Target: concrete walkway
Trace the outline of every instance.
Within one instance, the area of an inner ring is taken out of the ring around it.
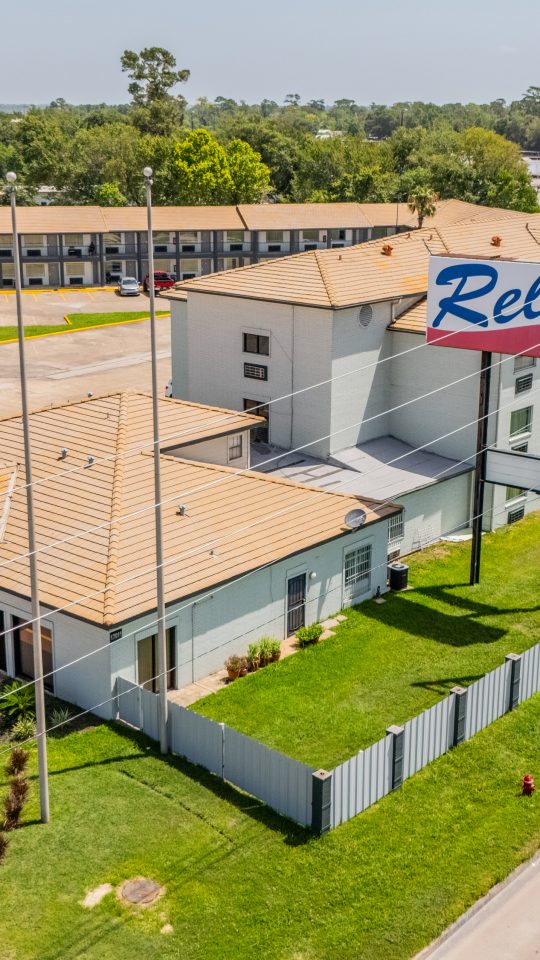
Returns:
[[[516,870],[507,880],[493,888],[490,892],[461,917],[440,939],[418,955],[417,960],[501,960],[537,960],[540,956],[540,852],[533,859]]]

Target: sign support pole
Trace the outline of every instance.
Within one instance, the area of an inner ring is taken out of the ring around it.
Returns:
[[[470,575],[470,586],[480,583],[481,542],[484,506],[485,470],[487,450],[488,424],[492,355],[491,351],[482,351],[481,357],[477,437],[477,444],[475,466],[474,494],[473,499],[472,544]]]

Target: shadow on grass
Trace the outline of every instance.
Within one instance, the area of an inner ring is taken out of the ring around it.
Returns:
[[[522,614],[530,614],[540,610],[540,604],[520,607],[503,607],[487,603],[479,602],[472,593],[465,596],[453,593],[456,588],[469,587],[468,583],[459,584],[442,584],[436,587],[414,587],[414,594],[425,596],[450,606],[461,607],[466,611],[465,616],[472,619],[476,617],[491,616],[500,616]]]
[[[309,831],[275,812],[258,799],[244,792],[199,766],[183,758],[170,754],[162,755],[154,745],[154,742],[143,734],[119,723],[100,721],[102,725],[129,740],[139,748],[138,752],[120,755],[52,771],[51,776],[65,775],[78,770],[96,766],[109,765],[114,766],[123,762],[143,759],[149,757],[160,760],[191,780],[213,793],[217,798],[233,805],[243,814],[276,833],[281,834],[286,845],[295,847],[303,845],[313,839]],[[138,778],[126,771],[120,771],[142,785],[152,788],[152,784],[142,778]],[[164,798],[175,802],[174,796],[161,790],[156,790]],[[198,816],[197,812],[192,810],[193,815]]]
[[[423,637],[445,645],[456,647],[494,643],[506,636],[507,631],[503,628],[475,621],[475,617],[495,614],[500,615],[500,611],[486,605],[477,604],[478,610],[471,612],[471,603],[465,598],[456,598],[452,595],[447,596],[438,588],[414,589],[414,596],[425,594],[434,599],[465,608],[462,616],[448,614],[432,606],[427,606],[413,599],[413,594],[394,594],[391,602],[383,606],[366,603],[360,608],[362,614],[390,627],[406,632],[415,637]]]
[[[448,677],[431,680],[419,681],[411,683],[412,687],[420,688],[440,694],[447,694],[453,686],[461,686],[465,687],[482,678],[485,674],[481,673],[479,674],[454,677]]]

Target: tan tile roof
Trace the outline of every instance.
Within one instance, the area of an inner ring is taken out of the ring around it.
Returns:
[[[410,212],[406,203],[364,203],[360,204],[366,218],[371,226],[376,227],[395,227],[396,223],[400,226],[409,226],[414,229],[417,225],[417,219],[415,215]]]
[[[165,231],[188,230],[245,230],[244,224],[235,206],[172,206],[170,207],[153,207],[153,229]],[[119,207],[117,208],[104,208],[103,213],[108,231],[145,231],[147,226],[146,207]]]
[[[140,449],[149,434],[147,397],[119,394],[31,414],[34,469],[34,489],[38,548],[56,539],[82,535],[39,555],[41,601],[50,607],[69,605],[69,613],[108,627],[155,609],[153,485],[153,457]],[[326,491],[267,476],[162,456],[162,487],[166,601],[170,603],[346,533],[343,520],[349,510],[363,506],[370,524],[400,508]],[[0,544],[0,588],[28,597],[29,581],[27,560],[1,565],[27,549],[24,471],[22,465],[11,504],[4,542]],[[21,418],[0,421],[0,448],[6,456],[22,458]],[[118,456],[77,472],[69,472],[74,465],[82,464],[89,453],[97,457]],[[58,453],[62,445],[70,449],[66,460],[58,461]],[[187,506],[185,517],[176,512],[179,501]],[[171,411],[180,412],[184,404],[170,404]],[[104,527],[89,534],[84,531],[99,524]]]
[[[253,230],[279,229],[288,230],[300,229],[365,228],[370,227],[370,220],[366,217],[363,204],[352,202],[348,203],[261,204],[239,205],[238,209],[248,229]]]
[[[88,233],[102,233],[107,231],[105,210],[96,206],[66,206],[46,205],[44,206],[19,206],[17,212],[17,229],[20,234]],[[0,205],[0,234],[11,234],[11,212],[9,207]]]
[[[388,327],[389,330],[396,330],[402,332],[425,334],[426,328],[426,314],[427,298],[423,297],[422,299],[399,315]]]
[[[169,299],[185,298],[185,292],[199,292],[338,309],[364,303],[398,299],[426,292],[429,255],[437,254],[469,255],[483,257],[506,257],[540,262],[540,215],[521,215],[513,218],[470,220],[446,226],[425,228],[342,249],[312,251],[182,282],[176,291],[166,295]],[[389,246],[392,252],[387,257],[382,251]]]

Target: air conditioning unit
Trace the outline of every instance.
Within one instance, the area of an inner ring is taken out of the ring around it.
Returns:
[[[119,246],[106,246],[105,249],[105,253],[108,254],[117,254],[121,251],[120,250]]]
[[[190,244],[186,245],[182,245],[181,250],[183,252],[195,252],[195,248],[196,249],[194,244]]]
[[[31,257],[39,257],[42,255],[40,249],[27,249],[26,252],[26,256]]]
[[[155,253],[167,253],[168,251],[168,245],[159,245],[154,248]]]

